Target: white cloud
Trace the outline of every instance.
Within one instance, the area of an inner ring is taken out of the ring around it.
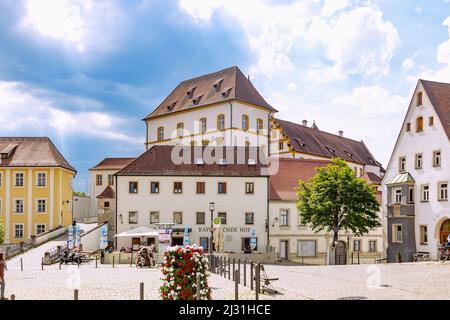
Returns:
[[[416,64],[415,59],[421,52],[422,51],[417,51],[410,57],[405,59],[402,64],[402,70],[405,72],[407,72],[413,68]]]
[[[4,134],[8,133],[14,135],[16,131],[27,132],[45,132],[45,135],[52,131],[59,136],[72,136],[76,135],[80,136],[102,138],[126,142],[136,144],[142,142],[135,137],[131,137],[120,129],[126,122],[123,118],[99,111],[82,111],[80,112],[64,110],[55,105],[51,100],[41,97],[42,90],[37,90],[19,82],[12,82],[0,81],[0,126]],[[86,99],[68,98],[73,101],[91,105],[99,105],[94,101],[90,101]]]
[[[351,5],[350,1],[348,0],[325,0],[322,8],[321,13],[324,16],[331,16],[338,12],[347,8]]]
[[[367,117],[389,117],[401,114],[404,112],[408,102],[406,98],[401,96],[391,94],[390,91],[378,86],[360,86],[362,87],[357,87],[349,94],[336,97],[332,102],[337,108],[348,110],[357,111],[359,115]]]
[[[111,49],[115,44],[116,31],[121,29],[119,26],[121,19],[120,11],[111,1],[101,0],[25,0],[25,14],[21,22],[21,26],[25,32],[30,29],[35,30],[44,37],[48,37],[61,42],[71,48],[75,48],[79,52],[84,52],[92,50],[97,51],[103,51]]]
[[[293,92],[297,91],[298,87],[295,83],[288,83],[287,85],[287,89],[292,92]]]

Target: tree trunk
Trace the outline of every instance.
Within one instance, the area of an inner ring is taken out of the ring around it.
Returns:
[[[338,240],[338,232],[340,231],[334,230],[333,235],[333,247],[335,247]]]

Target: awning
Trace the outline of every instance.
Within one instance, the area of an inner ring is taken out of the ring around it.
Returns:
[[[408,173],[406,172],[407,173],[402,173],[396,176],[387,182],[386,181],[386,185],[408,184],[414,184],[415,182],[414,178]]]
[[[158,237],[159,235],[158,231],[152,228],[146,227],[139,227],[121,233],[114,236],[115,237]]]

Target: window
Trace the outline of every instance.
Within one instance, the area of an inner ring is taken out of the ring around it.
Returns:
[[[427,234],[427,226],[425,225],[420,225],[420,244],[425,245],[428,243]]]
[[[285,209],[281,209],[280,212],[280,226],[283,227],[287,227],[289,224],[289,210]]]
[[[400,172],[404,172],[406,169],[406,157],[400,157],[399,160],[399,170]]]
[[[207,237],[200,237],[200,247],[204,248],[203,249],[207,251],[209,248],[209,238]]]
[[[110,208],[110,202],[109,201],[105,201],[104,204],[104,208]]]
[[[197,212],[196,215],[196,224],[201,225],[205,224],[205,212]]]
[[[226,194],[227,192],[227,183],[225,182],[219,182],[218,185],[218,193],[221,194]]]
[[[184,129],[184,124],[181,122],[177,124],[177,136],[180,137],[178,138],[183,137]]]
[[[299,257],[315,257],[316,255],[316,241],[314,240],[298,240],[297,245],[297,252]]]
[[[129,193],[133,194],[137,194],[138,192],[138,182],[129,182]]]
[[[46,232],[46,225],[44,224],[37,224],[36,227],[36,235],[38,235],[42,234]]]
[[[225,116],[222,114],[221,114],[217,116],[217,129],[220,130],[224,130],[225,128]]]
[[[377,250],[376,245],[377,241],[375,240],[369,240],[369,252],[376,252],[376,248]]]
[[[254,213],[252,212],[246,212],[245,215],[245,223],[246,225],[250,225],[254,224]]]
[[[403,238],[402,235],[402,225],[400,224],[393,224],[393,240],[391,240],[395,243],[402,243]]]
[[[409,132],[411,131],[411,124],[409,121],[406,125],[406,131]]]
[[[428,202],[429,200],[429,187],[428,185],[425,185],[421,186],[421,201],[424,202]]]
[[[358,252],[362,251],[361,250],[361,240],[357,239],[359,240],[354,240],[353,243],[353,251]]]
[[[23,186],[24,184],[24,173],[16,173],[15,176],[15,186]]]
[[[46,200],[44,199],[38,199],[37,202],[37,212],[40,213],[45,213],[46,211]]]
[[[196,185],[196,193],[199,194],[205,194],[205,182],[197,182]]]
[[[174,212],[173,215],[173,223],[178,224],[182,224],[182,212]]]
[[[285,142],[281,141],[278,143],[278,147],[280,151],[284,149],[284,143]]]
[[[434,167],[438,167],[441,166],[441,151],[434,151],[433,154],[433,165]]]
[[[16,199],[14,202],[14,212],[17,213],[24,213],[24,200],[22,199]]]
[[[159,182],[151,182],[151,193],[154,194],[158,194],[159,192]]]
[[[257,119],[256,123],[257,133],[260,133],[263,129],[263,120],[261,119]]]
[[[441,201],[447,201],[448,199],[448,184],[447,182],[443,182],[438,184],[438,200]]]
[[[416,120],[416,132],[422,132],[423,130],[423,117],[418,117]]]
[[[14,227],[14,238],[24,238],[24,225],[22,224],[15,224]]]
[[[409,204],[413,204],[414,202],[414,188],[412,187],[410,187],[408,191],[408,202]]]
[[[150,212],[150,224],[154,224],[159,223],[159,212]]]
[[[429,118],[429,126],[433,126],[434,124],[434,117],[432,116],[430,117]]]
[[[415,168],[418,169],[422,169],[423,163],[423,155],[421,154],[416,154],[415,157]]]
[[[96,186],[102,186],[102,175],[96,175]]]
[[[218,216],[221,220],[221,224],[224,224],[225,225],[227,221],[227,216],[226,212],[220,212],[219,211]]]
[[[416,96],[416,106],[421,106],[423,101],[422,100],[423,95],[422,92],[418,92]]]
[[[108,185],[110,186],[114,186],[114,175],[108,175]]]
[[[42,186],[46,186],[46,173],[44,172],[40,172],[42,173],[37,173],[37,186],[44,187]]]
[[[182,182],[174,182],[173,193],[179,194],[182,193]]]
[[[245,191],[246,189],[246,194],[254,194],[254,183],[252,182],[246,182],[245,189],[246,187]]]
[[[129,214],[129,224],[138,224],[138,212],[136,211],[130,211]]]
[[[392,190],[393,198],[393,203],[396,204],[401,204],[402,202],[402,192],[401,188],[397,188]]]
[[[249,125],[249,117],[246,115],[242,115],[242,130],[246,131],[247,129],[248,131]]]
[[[207,119],[205,118],[201,118],[199,121],[199,129],[200,133],[205,133],[207,130]]]
[[[252,249],[250,244],[251,242],[251,238],[247,237],[243,238],[242,239],[242,251],[251,251]],[[257,244],[256,247],[252,250],[257,250]],[[256,240],[256,245],[258,241],[257,242],[257,237]]]
[[[157,130],[157,141],[163,141],[164,139],[164,127],[158,127]]]

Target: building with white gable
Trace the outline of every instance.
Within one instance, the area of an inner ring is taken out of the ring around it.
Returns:
[[[447,242],[447,237],[450,232],[450,206],[448,200],[448,185],[450,178],[450,84],[419,80],[416,87],[389,162],[383,181],[383,206],[386,218],[385,225],[387,236],[387,255],[389,261],[411,261],[416,253],[428,254],[432,259],[436,259],[439,245]]]

